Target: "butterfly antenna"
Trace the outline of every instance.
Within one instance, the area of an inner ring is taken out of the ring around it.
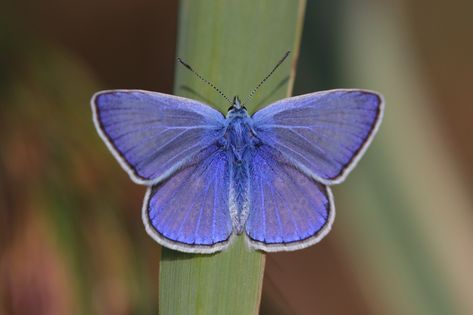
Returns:
[[[177,58],[178,62],[188,69],[194,74],[202,81],[209,85],[210,86],[215,90],[224,98],[231,104],[233,104],[231,100],[218,88],[212,83],[204,78],[198,73],[188,64],[184,62],[181,58]]]
[[[253,97],[256,92],[265,82],[275,71],[285,60],[288,57],[290,53],[290,51],[287,51],[284,55],[275,66],[272,70],[256,87],[244,100],[244,102],[242,102],[242,105],[244,105]]]

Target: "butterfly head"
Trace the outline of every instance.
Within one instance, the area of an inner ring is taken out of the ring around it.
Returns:
[[[238,111],[245,110],[246,112],[246,107],[242,105],[242,104],[238,96],[235,96],[233,99],[232,104],[229,108],[228,111]]]

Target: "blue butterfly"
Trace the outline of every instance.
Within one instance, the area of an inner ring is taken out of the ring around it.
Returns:
[[[194,253],[213,253],[227,248],[237,234],[245,233],[249,248],[270,252],[302,249],[318,242],[328,233],[334,220],[335,210],[332,194],[329,185],[341,183],[356,164],[372,140],[382,120],[384,104],[382,96],[374,92],[355,89],[341,89],[312,93],[280,100],[258,111],[250,117],[243,103],[236,96],[232,101],[180,59],[181,63],[214,88],[232,104],[226,115],[198,101],[161,93],[138,90],[113,90],[97,92],[91,100],[94,121],[99,134],[115,157],[134,182],[149,186],[142,209],[142,217],[148,234],[161,245],[179,251]],[[249,96],[253,94],[287,57],[288,52]]]

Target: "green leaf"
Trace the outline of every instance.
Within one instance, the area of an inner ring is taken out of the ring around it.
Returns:
[[[258,108],[290,95],[295,74],[295,65],[298,53],[305,6],[305,1],[277,1],[273,0],[257,1],[195,1],[186,0],[181,2],[179,21],[178,55],[204,77],[216,85],[230,98],[237,95],[244,99],[270,71],[287,50],[291,50],[291,57],[273,75],[246,106],[251,113]],[[265,257],[262,253],[248,250],[242,235],[226,251],[213,255],[197,255],[180,253],[163,248],[160,267],[160,315],[173,314],[258,314],[260,300]],[[225,113],[230,104],[209,86],[202,82],[188,70],[178,64],[176,68],[175,94],[202,101],[211,105]]]

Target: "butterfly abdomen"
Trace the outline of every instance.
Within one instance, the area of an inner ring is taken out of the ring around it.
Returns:
[[[242,162],[243,163],[233,164],[231,169],[232,177],[231,183],[230,204],[230,210],[233,223],[235,229],[237,233],[241,233],[245,224],[249,212],[248,191],[248,178],[249,180],[248,171],[248,163]]]

